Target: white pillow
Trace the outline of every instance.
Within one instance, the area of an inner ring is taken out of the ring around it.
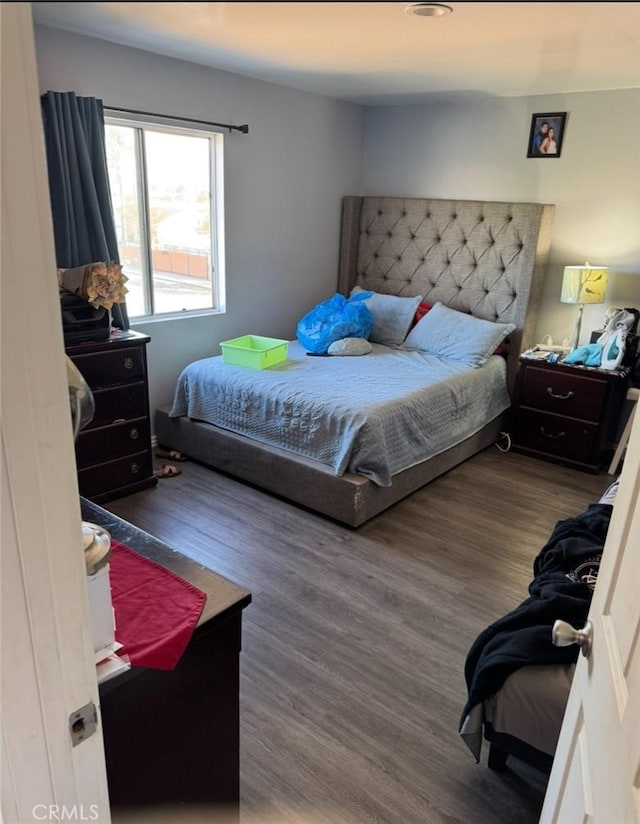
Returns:
[[[343,338],[333,342],[328,349],[328,354],[338,356],[355,356],[367,354],[372,351],[372,346],[366,338],[354,338]]]
[[[473,367],[478,367],[484,364],[507,335],[515,330],[515,325],[510,323],[496,323],[476,318],[468,314],[451,309],[438,302],[432,308],[416,325],[411,331],[404,342],[406,348],[421,350],[445,358],[456,360]]]
[[[378,343],[388,345],[400,345],[404,341],[414,317],[416,310],[422,299],[422,296],[410,297],[401,297],[373,292],[372,296],[364,301],[373,314],[373,328],[368,340]],[[356,285],[351,292],[351,296],[367,291]]]

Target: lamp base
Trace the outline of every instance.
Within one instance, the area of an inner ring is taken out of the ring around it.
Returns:
[[[84,555],[87,573],[88,576],[92,576],[107,564],[111,553],[111,537],[109,533],[100,526],[88,522],[82,521],[82,531]]]
[[[571,345],[571,352],[577,348],[578,348],[581,328],[582,319],[584,304],[579,304],[577,319],[575,325]]]

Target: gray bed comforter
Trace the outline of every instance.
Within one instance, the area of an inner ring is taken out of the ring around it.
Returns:
[[[254,370],[225,364],[221,356],[196,361],[185,368],[179,378],[170,417],[187,416],[318,461],[330,467],[337,476],[349,472],[364,476],[381,486],[391,486],[392,475],[432,457],[474,434],[509,406],[505,361],[496,355],[478,370],[422,352],[374,344],[372,353],[358,357],[310,357],[296,340],[289,344],[288,357],[284,363],[266,370]]]

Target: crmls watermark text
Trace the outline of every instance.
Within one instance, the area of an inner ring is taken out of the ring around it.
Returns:
[[[87,806],[83,805],[50,805],[40,804],[34,806],[32,810],[32,816],[37,821],[49,822],[76,821],[99,821],[99,816],[98,805],[92,804]]]

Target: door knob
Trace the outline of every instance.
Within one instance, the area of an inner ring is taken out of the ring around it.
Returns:
[[[552,632],[552,641],[555,646],[563,647],[573,644],[578,644],[584,656],[588,658],[591,652],[593,633],[593,625],[591,621],[587,620],[583,628],[578,631],[568,623],[562,620],[556,620],[553,625]]]

